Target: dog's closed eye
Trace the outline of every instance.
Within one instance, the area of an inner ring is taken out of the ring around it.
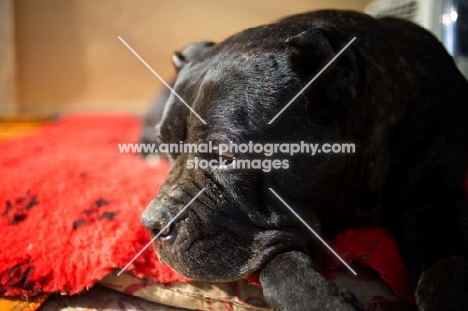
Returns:
[[[220,155],[221,161],[219,164],[219,167],[222,168],[228,168],[234,165],[236,159],[236,155],[233,153],[223,153]]]

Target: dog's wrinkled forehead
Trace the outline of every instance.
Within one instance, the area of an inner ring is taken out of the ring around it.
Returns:
[[[228,140],[248,139],[248,135],[255,137],[266,137],[265,128],[270,120],[301,90],[304,77],[311,73],[303,68],[315,67],[324,62],[333,51],[325,38],[315,31],[305,34],[298,29],[290,32],[284,30],[279,26],[270,29],[266,26],[245,31],[218,44],[202,42],[193,44],[174,55],[178,75],[174,86],[175,90],[194,111],[189,110],[178,96],[172,95],[169,99],[160,125],[161,137],[166,137],[165,141],[177,141],[189,139],[193,141],[209,140],[207,136],[219,133]],[[299,103],[305,99],[301,97],[295,100],[296,113],[290,108],[286,113],[290,119],[294,113],[297,118],[305,116],[304,105]],[[193,111],[201,117],[203,121],[196,116]]]
[[[262,125],[266,125],[277,110],[279,103],[283,104],[298,87],[293,75],[291,75],[287,55],[259,51],[246,51],[242,53],[230,54],[225,50],[207,57],[198,62],[193,63],[181,70],[175,84],[175,89],[207,123],[206,130],[211,133],[211,128],[215,128],[219,131],[231,132],[235,136],[243,135],[240,131],[247,133],[255,133],[255,129]],[[192,126],[201,125],[197,118],[187,118]]]

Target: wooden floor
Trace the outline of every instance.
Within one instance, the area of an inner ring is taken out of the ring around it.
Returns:
[[[0,116],[0,141],[5,141],[24,136],[29,135],[39,130],[40,127],[48,122],[52,121],[57,118],[51,116]]]

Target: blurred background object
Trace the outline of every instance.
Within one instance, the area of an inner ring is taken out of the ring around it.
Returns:
[[[392,16],[408,20],[420,25],[428,29],[442,42],[449,53],[453,56],[458,67],[463,74],[468,78],[468,0],[373,0],[365,9],[366,13],[377,17],[382,16]]]
[[[120,35],[151,67],[167,81],[174,77],[174,72],[171,57],[172,53],[191,42],[202,40],[220,41],[232,34],[246,28],[272,22],[287,15],[325,8],[358,10],[363,11],[369,0],[257,0],[253,1],[201,0],[196,1],[182,0],[165,1],[145,0],[132,1],[128,0],[0,0],[0,101],[0,116],[46,116],[75,111],[120,111],[141,114],[148,108],[151,100],[163,84],[116,38]]]

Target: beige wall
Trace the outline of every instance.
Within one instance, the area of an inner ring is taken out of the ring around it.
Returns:
[[[15,0],[16,49],[18,62],[17,72],[18,80],[18,100],[21,110],[27,112],[58,112],[92,110],[114,110],[140,112],[146,109],[149,101],[161,84],[157,79],[116,37],[121,36],[167,81],[174,75],[170,58],[173,52],[190,42],[206,39],[218,41],[244,28],[270,22],[288,14],[323,8],[336,8],[362,10],[369,0],[295,0],[291,1],[279,0],[174,0],[33,0]]]
[[[17,108],[16,95],[16,70],[14,26],[14,15],[13,0],[0,0],[0,114],[8,114],[16,112]]]

